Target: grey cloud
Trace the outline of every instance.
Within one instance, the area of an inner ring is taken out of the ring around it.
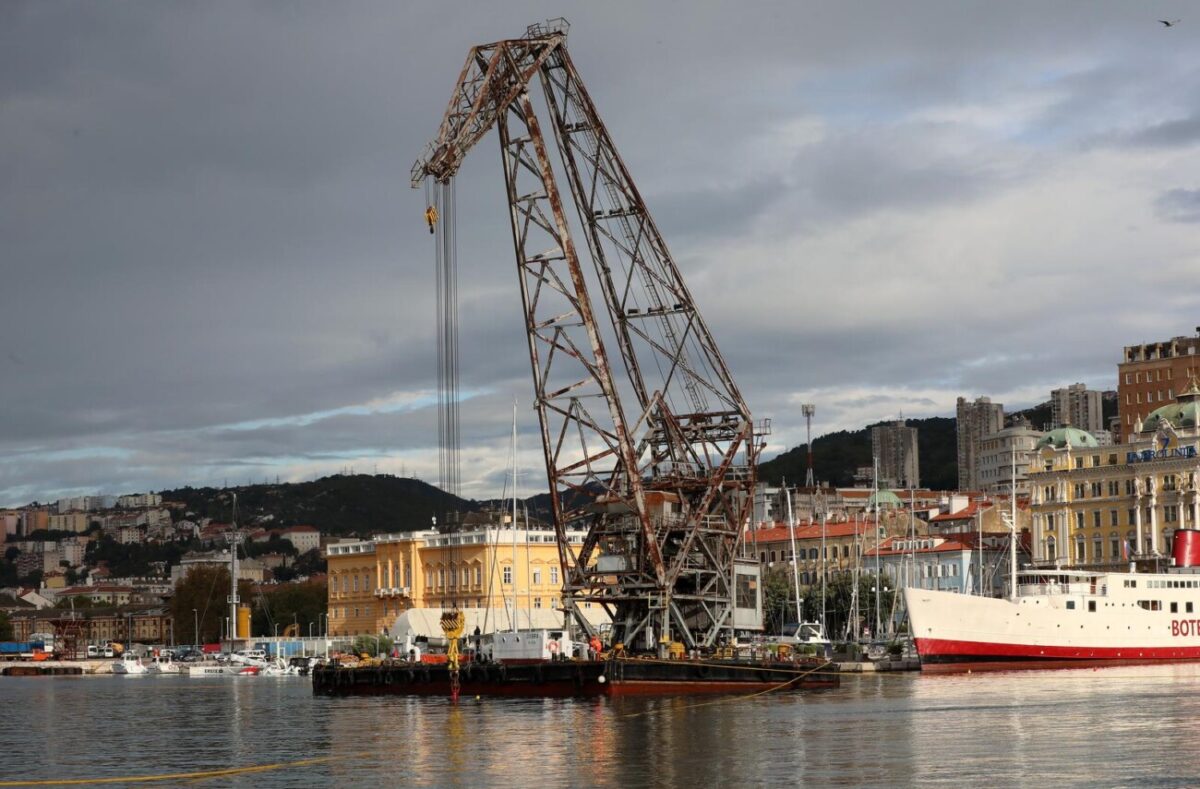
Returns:
[[[1176,188],[1163,193],[1155,200],[1155,208],[1159,216],[1167,221],[1174,222],[1191,223],[1200,222],[1200,190],[1191,190]]]
[[[421,221],[422,195],[407,188],[410,162],[434,131],[469,45],[514,35],[547,13],[542,4],[357,3],[346,5],[82,5],[49,1],[0,4],[0,345],[0,505],[51,490],[125,489],[221,480],[224,469],[292,464],[335,471],[340,458],[428,456],[436,430],[431,411],[339,416],[302,426],[226,432],[221,425],[320,412],[434,386],[431,241]],[[1028,149],[1068,158],[1083,141],[1144,126],[1145,145],[1186,144],[1193,127],[1155,119],[1191,117],[1197,56],[1145,23],[1145,11],[1117,1],[1062,8],[1038,3],[928,2],[896,12],[892,4],[763,3],[752,10],[717,2],[678,8],[635,3],[571,5],[572,55],[689,280],[749,402],[788,434],[796,426],[787,393],[815,383],[878,388],[882,396],[925,386],[1001,387],[1110,369],[1107,349],[1188,319],[1186,303],[1141,324],[1105,292],[1105,283],[1040,259],[1005,260],[1001,273],[1036,291],[1071,282],[1106,324],[1081,311],[1037,314],[947,303],[935,315],[915,314],[900,300],[849,330],[818,326],[803,314],[803,303],[859,286],[889,261],[834,250],[832,260],[798,262],[785,281],[752,263],[730,273],[711,250],[831,228],[886,211],[918,221],[935,207],[972,203],[1042,176]],[[514,393],[527,402],[531,387],[495,140],[487,139],[465,164],[459,182],[463,389],[481,392],[464,421],[464,445],[487,455],[476,477],[494,485]],[[1062,94],[1046,111],[1000,132],[917,120],[929,112],[1019,99],[1050,85]],[[730,293],[794,290],[795,314],[731,315],[721,302]],[[777,143],[761,134],[807,118],[830,130],[821,144],[758,150]],[[963,272],[930,268],[911,273],[933,288]],[[984,348],[999,342],[1024,351],[973,366]],[[1175,220],[1194,211],[1186,195],[1159,207]],[[61,452],[118,449],[117,455],[62,459]],[[1097,251],[1081,240],[1076,255],[1090,261]]]

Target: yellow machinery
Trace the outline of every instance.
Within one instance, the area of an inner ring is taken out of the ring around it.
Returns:
[[[236,627],[234,635],[234,639],[248,639],[250,636],[251,610],[250,606],[239,606]]]
[[[444,611],[439,622],[448,641],[447,652],[447,662],[450,675],[452,700],[457,701],[459,693],[459,640],[462,636],[465,628],[465,616],[461,610]]]

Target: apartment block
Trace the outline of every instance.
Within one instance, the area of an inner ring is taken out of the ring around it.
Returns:
[[[1196,336],[1179,336],[1165,341],[1126,346],[1118,370],[1118,407],[1120,423],[1120,439],[1124,444],[1136,436],[1136,425],[1160,406],[1174,402],[1177,395],[1187,389],[1190,378],[1200,377],[1200,326]]]
[[[958,486],[960,490],[977,490],[982,487],[979,471],[979,460],[982,440],[985,436],[1000,431],[1004,425],[1004,413],[1002,404],[994,403],[987,397],[980,397],[972,402],[960,396],[957,400],[956,416],[957,420],[957,440]]]

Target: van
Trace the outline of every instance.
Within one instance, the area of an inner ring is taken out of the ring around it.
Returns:
[[[98,658],[102,656],[101,648],[96,645],[88,645],[86,654],[87,658],[91,659]]]

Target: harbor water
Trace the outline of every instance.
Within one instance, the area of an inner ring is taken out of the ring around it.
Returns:
[[[271,769],[209,777],[198,785],[257,787],[358,786],[839,786],[1200,786],[1199,664],[1165,666],[935,675],[905,673],[846,676],[840,688],[745,697],[641,698],[574,700],[464,700],[456,707],[441,699],[397,697],[314,697],[306,678],[76,677],[0,678],[0,699],[9,719],[0,730],[0,780],[99,779],[261,767]]]

